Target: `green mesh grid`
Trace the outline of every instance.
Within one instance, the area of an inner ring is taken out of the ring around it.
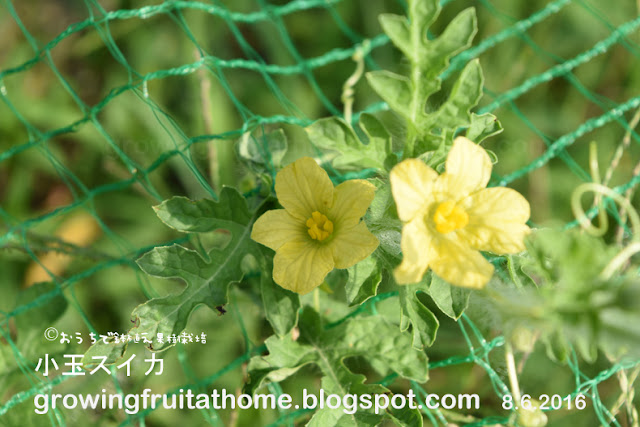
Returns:
[[[17,420],[33,411],[31,401],[36,394],[65,389],[72,390],[108,388],[120,392],[133,386],[113,370],[107,385],[71,376],[44,377],[34,371],[38,358],[26,354],[12,319],[30,310],[44,310],[61,297],[70,305],[64,319],[68,330],[104,333],[109,318],[112,330],[126,331],[128,319],[113,319],[111,306],[123,305],[125,314],[138,304],[168,290],[139,272],[134,260],[154,247],[188,240],[158,226],[147,233],[137,228],[154,217],[150,207],[175,194],[215,198],[220,185],[237,182],[232,145],[244,132],[290,125],[305,126],[326,115],[343,116],[339,90],[355,66],[351,55],[362,49],[368,70],[403,66],[374,19],[380,13],[404,10],[403,2],[328,0],[212,2],[169,1],[146,5],[130,2],[86,0],[72,7],[64,2],[15,2],[3,0],[0,7],[0,252],[0,280],[7,297],[0,307],[2,360],[12,359],[21,380],[8,385],[1,375],[0,425],[20,425]],[[462,8],[473,4],[478,10],[480,32],[473,47],[454,58],[445,76],[454,74],[473,58],[480,58],[487,79],[480,112],[494,112],[505,126],[505,132],[489,144],[498,154],[522,152],[517,161],[499,162],[491,184],[514,186],[531,198],[535,222],[547,220],[552,209],[571,227],[576,226],[567,201],[560,198],[581,182],[589,181],[586,143],[596,139],[602,164],[611,165],[610,185],[619,194],[628,194],[640,181],[640,169],[635,165],[640,137],[635,131],[640,103],[639,5],[628,2],[565,0],[525,2],[443,0],[442,23]],[[184,388],[241,387],[244,363],[266,348],[251,339],[254,314],[239,310],[236,304],[246,304],[240,292],[232,292],[229,315],[211,320],[211,313],[197,312],[187,329],[195,332],[208,322],[236,331],[235,348],[217,349],[215,332],[196,357],[189,345],[179,345],[168,352],[183,379],[161,390],[170,395]],[[505,343],[503,337],[486,337],[465,314],[458,323],[456,334],[438,338],[460,342],[457,356],[429,352],[431,377],[461,369],[490,386],[495,400],[482,405],[499,409],[500,396],[509,393],[504,368],[496,355]],[[584,366],[575,354],[567,366],[546,364],[572,380],[572,390],[547,390],[547,393],[587,394],[592,425],[626,425],[617,419],[619,393],[632,393],[640,361]],[[52,252],[70,254],[74,259],[69,275],[50,274],[55,288],[29,304],[14,306],[26,267]],[[98,224],[101,244],[94,250],[56,238],[54,229],[78,212],[88,212]],[[444,410],[424,410],[432,425],[494,425],[507,423],[510,414],[505,411],[461,416]],[[361,82],[356,88],[355,114],[388,110]],[[144,425],[153,411],[146,409],[137,414],[113,413],[104,425]],[[39,425],[79,425],[62,409],[34,418]],[[309,418],[308,410],[282,411],[270,425],[293,425]],[[397,296],[396,292],[378,295],[347,316],[376,312],[377,306]],[[224,425],[220,413],[194,410],[197,425]],[[203,366],[202,352],[229,354]],[[410,385],[418,395],[433,391],[431,383]],[[91,307],[84,303],[91,292],[104,295]],[[620,390],[620,378],[632,377],[629,390]],[[216,145],[217,166],[209,164],[212,143]],[[558,179],[547,166],[571,172]],[[90,173],[96,165],[105,168],[96,179]],[[280,384],[271,384],[270,392],[281,393]],[[127,222],[134,209],[141,218]],[[383,384],[393,384],[395,377],[380,379]],[[291,156],[303,149],[292,143]],[[127,283],[109,284],[110,276]],[[65,195],[48,203],[52,193]],[[161,425],[156,417],[147,425]]]

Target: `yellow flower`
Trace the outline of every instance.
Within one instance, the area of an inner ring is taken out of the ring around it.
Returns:
[[[429,267],[439,276],[451,284],[469,288],[483,288],[493,274],[494,268],[478,251],[487,251],[499,254],[517,253],[524,250],[524,238],[530,230],[526,223],[530,214],[529,202],[515,190],[504,188],[485,188],[490,178],[492,166],[489,156],[483,148],[464,137],[457,137],[454,142],[445,164],[445,172],[440,175],[418,159],[408,159],[395,166],[390,173],[392,193],[397,205],[399,218],[404,222],[401,244],[404,259],[394,272],[396,283],[403,284],[419,282]]]
[[[373,199],[375,187],[364,180],[348,180],[334,187],[326,172],[311,158],[304,157],[285,167],[276,175],[275,192],[283,209],[267,211],[255,222],[251,235],[252,239],[276,251],[274,259],[273,280],[282,287],[301,294],[306,294],[321,284],[328,273],[335,268],[344,269],[354,265],[371,254],[378,245],[378,241],[361,220]]]

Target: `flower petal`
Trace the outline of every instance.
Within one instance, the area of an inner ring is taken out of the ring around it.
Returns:
[[[464,137],[457,137],[454,141],[445,164],[445,169],[446,173],[442,174],[440,178],[442,189],[458,200],[478,190],[486,187],[491,175],[492,165],[490,157],[483,148],[468,139]]]
[[[267,211],[254,222],[251,238],[255,241],[264,245],[274,250],[278,250],[282,245],[290,241],[308,238],[305,225],[299,220],[290,215],[286,210],[280,209]]]
[[[396,203],[399,217],[402,221],[410,221],[429,203],[432,196],[432,184],[438,176],[436,172],[421,161],[417,159],[407,159],[396,165],[390,172],[390,180],[393,197]]]
[[[273,278],[275,282],[284,288],[303,295],[309,292],[321,284],[326,276],[334,267],[333,257],[330,249],[328,245],[322,245],[309,239],[288,242],[279,248],[274,258]]]
[[[344,269],[352,266],[366,258],[376,249],[379,244],[378,240],[367,228],[365,222],[360,223],[348,229],[342,228],[337,231],[330,244],[335,264],[335,268]]]
[[[360,220],[365,214],[374,197],[375,191],[375,186],[364,180],[349,180],[338,185],[334,190],[334,199],[333,206],[328,215],[329,219],[333,221],[337,227],[351,228],[360,222]]]
[[[528,202],[523,196],[513,189],[496,187],[482,190],[470,196],[462,202],[469,217],[469,222],[466,227],[458,232],[459,237],[475,249],[492,252],[498,254],[508,254],[520,252],[525,249],[524,238],[530,231],[529,227],[525,224],[530,214],[530,207]]]
[[[432,238],[421,217],[416,219],[406,224],[403,229],[402,234],[401,246],[403,255],[402,263],[394,270],[394,275],[395,279],[398,284],[407,284],[419,282],[422,278],[428,267],[431,250],[431,242]]]
[[[469,288],[480,289],[484,287],[493,274],[494,268],[480,253],[459,242],[454,239],[444,238],[440,238],[434,241],[434,256],[430,263],[433,272],[452,285]]]
[[[331,208],[333,201],[333,185],[326,172],[311,157],[303,157],[282,169],[276,176],[275,191],[280,204],[293,216],[303,221],[307,220],[315,210],[324,214]]]

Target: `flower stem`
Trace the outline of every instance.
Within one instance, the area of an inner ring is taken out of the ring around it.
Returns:
[[[518,289],[522,289],[523,285],[519,278],[518,277],[513,263],[513,259],[512,255],[507,255],[507,265],[509,273],[511,279]]]
[[[319,289],[315,287],[313,297],[314,303],[314,307],[315,311],[319,313],[320,311],[320,298]]]

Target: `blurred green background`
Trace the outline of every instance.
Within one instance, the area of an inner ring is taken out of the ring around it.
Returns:
[[[272,332],[251,292],[252,278],[232,289],[225,316],[201,308],[193,314],[186,332],[207,334],[207,343],[179,345],[162,354],[165,361],[163,376],[144,376],[145,365],[133,366],[131,378],[122,374],[47,378],[33,371],[40,357],[85,352],[89,344],[47,342],[41,334],[49,325],[71,334],[126,332],[132,309],[152,297],[180,290],[182,283],[151,279],[139,271],[134,260],[153,246],[188,240],[162,224],[151,208],[170,196],[211,197],[220,185],[234,185],[244,192],[255,191],[260,180],[237,160],[233,145],[244,132],[284,128],[289,140],[288,161],[313,151],[301,128],[318,118],[342,114],[342,85],[356,67],[350,56],[366,39],[372,42],[365,66],[404,72],[408,65],[382,34],[377,18],[380,13],[404,13],[405,3],[391,0],[337,0],[164,2],[33,0],[0,2],[0,329],[0,425],[147,425],[219,425],[242,426],[304,424],[309,416],[289,417],[275,411],[152,411],[144,419],[117,411],[60,410],[46,415],[34,415],[33,393],[95,393],[101,390],[138,392],[147,387],[161,393],[194,384],[202,393],[213,388],[239,391],[244,381],[244,363]],[[514,176],[509,184],[531,200],[533,225],[564,224],[573,220],[569,200],[574,187],[589,180],[588,143],[596,140],[602,175],[612,165],[610,187],[626,184],[639,173],[640,137],[635,131],[640,80],[640,3],[628,0],[507,0],[486,1],[448,0],[432,30],[437,35],[458,12],[472,5],[477,10],[479,31],[470,54],[479,56],[485,77],[485,95],[480,104],[498,117],[505,130],[484,145],[498,155],[494,180]],[[425,388],[432,393],[480,393],[481,410],[446,415],[451,422],[466,423],[508,415],[485,370],[475,363],[433,369]],[[528,394],[567,394],[575,391],[574,371],[550,361],[541,347],[532,354],[520,379]],[[437,343],[427,351],[431,363],[470,353],[459,326],[443,318]],[[396,135],[403,131],[362,79],[356,86],[354,111],[377,111]],[[598,425],[592,409],[580,412],[560,410],[548,414],[551,426]],[[280,387],[296,396],[302,388],[319,388],[318,371],[307,367]],[[30,303],[30,283],[51,278],[38,269],[38,259],[57,277],[42,299]],[[342,298],[323,294],[321,304],[328,317],[337,319],[349,312]],[[602,401],[611,408],[621,391],[615,375],[597,385]],[[569,134],[577,138],[542,166],[538,160],[552,143]],[[501,347],[487,357],[495,374],[507,377]],[[611,366],[606,359],[579,368],[591,378]],[[380,315],[397,316],[397,303],[388,299],[376,305]],[[450,87],[455,74],[470,57],[460,56],[454,63],[442,93]],[[372,371],[362,360],[347,361],[356,372]],[[128,348],[140,360],[148,356],[139,343]],[[391,388],[404,393],[410,385],[397,381]],[[530,165],[536,166],[522,176],[510,175]],[[612,163],[619,145],[625,146],[619,161]],[[487,339],[494,339],[494,331],[484,330]],[[612,118],[609,111],[624,110]]]

